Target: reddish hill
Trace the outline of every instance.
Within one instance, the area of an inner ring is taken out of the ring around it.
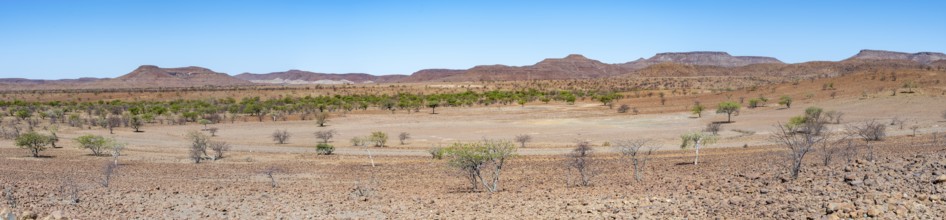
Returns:
[[[520,67],[500,65],[477,66],[459,74],[439,79],[437,81],[498,81],[521,80],[549,80],[597,78],[613,76],[631,72],[618,66],[603,63],[596,60],[589,59],[581,55],[573,54],[564,58],[558,59],[546,59],[533,65]]]
[[[446,78],[465,73],[468,70],[443,69],[425,69],[413,73],[409,76],[405,78],[399,80],[399,82],[411,83],[422,82],[432,82],[441,81]]]
[[[94,83],[111,86],[130,87],[182,87],[205,86],[224,86],[249,85],[253,83],[248,81],[235,78],[224,73],[218,73],[206,68],[191,66],[192,67],[170,68],[162,68],[151,65],[144,65],[127,74],[113,79],[96,82]]]

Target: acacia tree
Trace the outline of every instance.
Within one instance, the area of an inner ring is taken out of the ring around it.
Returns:
[[[686,149],[692,145],[695,151],[694,165],[698,165],[699,151],[702,145],[706,145],[715,143],[717,139],[716,136],[703,133],[699,132],[690,132],[692,133],[687,133],[680,136],[682,140],[681,149]]]
[[[104,155],[104,151],[109,147],[106,144],[106,138],[96,135],[88,134],[90,135],[84,135],[75,139],[79,143],[79,147],[84,149],[88,149],[92,151],[92,155],[96,156],[100,156]]]
[[[375,147],[384,147],[388,139],[388,138],[387,134],[381,131],[375,131],[369,136],[368,140],[375,143]]]
[[[279,130],[277,129],[272,135],[273,140],[277,142],[279,144],[285,144],[288,140],[290,136],[290,135],[287,130]]]
[[[143,120],[139,116],[135,115],[137,116],[132,116],[130,120],[130,125],[134,130],[134,132],[142,132],[140,129],[143,124]]]
[[[208,137],[204,134],[196,131],[193,131],[187,134],[191,142],[191,145],[189,153],[189,157],[196,163],[200,163],[204,155],[207,155],[206,150],[208,146],[210,141]]]
[[[779,102],[780,105],[785,105],[787,109],[788,108],[791,108],[792,101],[793,101],[791,97],[787,96],[781,96]]]
[[[401,145],[404,145],[406,140],[411,138],[410,134],[406,132],[401,132],[398,137]]]
[[[865,146],[868,151],[868,160],[874,161],[873,148],[871,144],[872,141],[879,141],[884,139],[886,135],[886,127],[883,123],[879,123],[875,120],[869,120],[859,125],[853,124],[848,125],[847,129],[851,134],[859,137],[865,141]]]
[[[727,114],[727,123],[731,123],[731,118],[732,114],[739,112],[740,107],[741,108],[740,104],[739,104],[735,102],[729,101],[727,102],[723,102],[718,104],[717,110],[716,112],[717,114],[721,114],[723,113]]]
[[[568,160],[567,164],[569,168],[573,168],[578,172],[579,176],[579,180],[578,185],[583,186],[589,186],[591,182],[591,178],[595,175],[594,166],[594,162],[592,155],[592,149],[587,141],[579,141],[573,151],[566,155]]]
[[[516,142],[520,143],[520,147],[525,148],[525,144],[532,141],[532,137],[530,135],[526,134],[516,135],[515,140]]]
[[[325,123],[327,123],[329,119],[329,117],[328,113],[320,112],[315,114],[316,123],[317,123],[319,127],[324,127],[325,125]]]
[[[326,143],[327,144],[334,136],[334,135],[338,133],[336,130],[332,129],[331,130],[327,130],[319,131],[315,132],[315,135],[317,138],[322,140],[322,143]]]
[[[15,139],[15,145],[21,148],[29,150],[33,158],[34,157],[39,157],[39,152],[45,150],[47,145],[49,144],[51,137],[37,133],[33,131],[31,131],[21,135]]]
[[[814,132],[799,132],[798,126],[790,126],[779,123],[776,127],[776,130],[770,137],[773,141],[780,144],[788,149],[787,156],[790,160],[790,164],[789,168],[792,179],[797,179],[799,173],[802,167],[804,157],[810,152],[819,144],[825,142],[827,138]]]
[[[646,164],[650,157],[654,152],[656,148],[650,145],[650,140],[646,139],[638,139],[634,140],[623,140],[613,141],[615,145],[614,145],[621,154],[631,162],[633,169],[635,181],[641,181],[644,175],[644,171]]]
[[[471,184],[471,192],[476,190],[477,183],[481,183],[484,188],[489,192],[495,192],[500,190],[500,176],[506,160],[514,156],[516,148],[511,142],[498,140],[482,140],[484,141],[469,143],[456,143],[447,149],[445,154],[448,160],[450,166],[460,169]]]
[[[702,117],[702,113],[705,109],[705,106],[703,105],[699,102],[695,102],[695,103],[691,109],[691,111],[693,114],[697,114],[700,119]]]

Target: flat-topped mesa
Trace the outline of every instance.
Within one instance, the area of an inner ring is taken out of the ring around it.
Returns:
[[[908,60],[916,62],[923,64],[929,64],[936,61],[941,60],[946,60],[946,54],[935,52],[928,52],[908,53],[892,51],[878,50],[872,50],[867,49],[859,51],[859,53],[847,59],[848,60],[854,60],[858,59],[863,60],[868,60],[872,59],[879,60]]]
[[[389,75],[377,76],[365,73],[345,73],[341,74],[327,73],[321,73],[292,69],[287,71],[267,73],[262,74],[246,73],[239,74],[233,77],[257,83],[276,84],[343,84],[366,83],[379,83],[394,82],[408,76],[402,75]]]
[[[775,63],[779,64],[784,63],[779,60],[771,57],[753,56],[731,56],[728,52],[706,51],[697,51],[693,52],[676,52],[660,53],[648,59],[640,59],[620,65],[626,68],[635,69],[639,69],[659,63],[670,62],[683,64],[709,66],[730,67],[735,67],[766,63]]]

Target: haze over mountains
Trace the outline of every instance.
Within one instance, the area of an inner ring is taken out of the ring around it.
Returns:
[[[150,65],[143,65],[129,73],[113,79],[86,78],[57,80],[33,80],[18,78],[0,79],[0,84],[9,85],[80,85],[84,87],[132,88],[145,87],[176,87],[231,86],[262,84],[339,84],[443,82],[586,79],[623,76],[640,77],[715,76],[746,76],[753,75],[776,76],[787,76],[807,74],[833,74],[841,70],[861,66],[878,65],[871,63],[882,62],[893,62],[895,66],[926,66],[946,67],[946,54],[933,52],[906,53],[877,50],[861,50],[858,54],[838,62],[821,61],[792,64],[787,64],[775,58],[758,56],[733,56],[725,52],[709,52],[705,51],[674,53],[659,53],[652,57],[618,64],[608,64],[576,54],[569,55],[563,58],[549,58],[528,66],[486,65],[475,66],[469,69],[428,69],[420,70],[409,75],[387,75],[379,76],[362,73],[350,73],[338,74],[293,70],[260,74],[244,73],[233,76],[200,67],[163,68]]]

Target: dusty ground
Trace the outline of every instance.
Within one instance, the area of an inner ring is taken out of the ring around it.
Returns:
[[[566,186],[566,179],[575,174],[565,170],[562,156],[524,156],[511,161],[503,178],[503,191],[493,194],[468,192],[467,183],[443,161],[411,156],[376,156],[377,167],[372,168],[365,156],[264,153],[236,152],[224,160],[199,164],[147,158],[169,157],[172,149],[130,150],[121,160],[121,165],[108,188],[99,185],[100,167],[110,159],[85,156],[83,151],[67,148],[45,151],[49,158],[26,158],[19,149],[1,148],[0,170],[4,187],[14,189],[18,214],[26,210],[46,215],[57,210],[67,216],[86,219],[123,216],[138,218],[281,218],[292,219],[373,218],[446,219],[501,218],[645,218],[649,219],[718,218],[771,218],[784,219],[876,216],[889,219],[917,218],[942,219],[946,210],[946,184],[932,182],[946,173],[946,143],[932,144],[930,136],[894,138],[876,147],[877,162],[866,162],[863,149],[852,157],[838,155],[828,168],[821,164],[821,152],[811,154],[806,168],[798,180],[787,180],[780,163],[784,151],[771,147],[727,148],[705,150],[699,167],[692,165],[691,151],[663,151],[651,161],[643,181],[635,182],[625,161],[602,153],[593,167],[597,172],[590,187]],[[78,183],[80,202],[73,204],[63,200],[69,196],[58,191],[63,181]],[[273,187],[262,171],[272,165],[284,170],[275,174],[277,187]],[[355,195],[352,190],[358,185],[368,185],[371,190],[368,196]]]
[[[203,128],[198,124],[175,126],[147,124],[142,134],[126,128],[117,129],[113,135],[102,129],[60,128],[61,147],[42,152],[43,158],[30,158],[25,150],[14,147],[11,140],[0,140],[0,187],[12,193],[2,192],[0,213],[30,211],[42,217],[55,213],[82,219],[118,218],[167,219],[213,218],[352,219],[396,218],[401,219],[643,218],[648,219],[778,219],[827,218],[946,219],[946,179],[946,124],[940,116],[946,107],[940,82],[930,82],[917,93],[889,95],[901,82],[882,81],[859,76],[838,79],[825,79],[793,85],[777,85],[763,91],[741,91],[673,96],[663,106],[656,97],[631,98],[619,101],[640,108],[643,115],[620,114],[597,103],[583,101],[575,105],[530,103],[523,107],[515,106],[436,109],[439,114],[429,114],[429,108],[418,113],[374,111],[335,115],[325,128],[316,127],[314,121],[242,122],[218,124],[218,138],[235,146],[225,159],[194,164],[187,159],[185,133]],[[783,150],[767,141],[774,124],[800,114],[810,105],[845,112],[844,123],[828,127],[838,133],[846,124],[875,119],[888,124],[894,117],[905,119],[905,124],[888,126],[889,139],[878,144],[876,161],[866,161],[866,149],[858,146],[858,152],[844,151],[843,145],[831,146],[839,151],[830,165],[823,165],[823,150],[810,154],[799,180],[787,180]],[[426,152],[431,147],[484,139],[510,139],[519,134],[530,134],[533,138],[506,167],[501,193],[469,192],[466,181],[444,161],[430,159]],[[684,111],[696,99],[710,106],[722,100],[764,95],[772,99],[766,107],[742,110],[732,123],[723,125],[720,142],[701,152],[700,166],[691,165],[693,151],[678,150],[680,133],[703,129],[707,123],[726,119],[708,110],[701,119]],[[112,158],[88,156],[89,152],[78,148],[72,139],[85,133],[113,137],[128,144],[109,188],[101,185],[102,167]],[[634,181],[627,163],[605,144],[616,140],[650,138],[661,150],[648,166],[644,181]],[[597,174],[589,187],[568,186],[565,181],[575,174],[565,169],[563,156],[577,140],[586,140],[595,145]],[[371,167],[366,148],[350,146],[348,139],[380,130],[389,133],[389,147],[370,149],[378,166]],[[335,156],[314,155],[315,138],[312,132],[330,128],[340,132],[332,142],[338,149]],[[287,129],[292,135],[288,144],[274,144],[269,135],[277,129]],[[783,93],[796,97],[791,109],[778,107],[774,100]],[[838,97],[828,95],[836,91],[818,89],[829,80],[839,83]],[[262,170],[276,166],[276,188]],[[399,132],[409,132],[413,138],[401,146],[396,137]],[[78,202],[71,202],[71,189],[78,189]],[[919,137],[911,137],[913,125],[918,126]],[[366,188],[367,195],[356,195],[356,188]],[[17,201],[15,209],[7,198]]]
[[[946,208],[945,184],[931,182],[946,172],[946,148],[938,113],[946,107],[944,99],[915,94],[865,99],[843,99],[830,102],[799,102],[791,109],[768,107],[742,111],[732,124],[725,125],[721,143],[711,146],[751,146],[705,150],[699,167],[691,164],[693,152],[676,150],[679,133],[703,128],[709,121],[723,120],[724,116],[711,114],[696,119],[685,113],[623,115],[596,104],[559,105],[437,110],[441,113],[353,114],[332,119],[328,128],[341,132],[334,142],[339,148],[338,155],[318,156],[313,153],[314,131],[319,130],[312,121],[248,122],[215,125],[221,129],[217,138],[237,146],[224,160],[193,164],[186,159],[184,133],[202,126],[146,126],[142,134],[118,129],[114,137],[129,144],[110,187],[101,186],[102,167],[110,158],[88,156],[88,152],[77,148],[71,138],[86,133],[109,135],[103,129],[81,130],[67,128],[60,132],[63,147],[42,152],[47,158],[29,158],[24,150],[15,148],[9,140],[0,141],[0,185],[11,190],[17,204],[16,212],[30,211],[45,216],[57,210],[69,217],[90,218],[125,216],[143,218],[440,218],[781,218],[864,217],[869,215],[895,219],[911,217],[943,218]],[[895,136],[877,148],[878,161],[868,162],[862,147],[856,156],[837,156],[831,166],[820,165],[821,151],[809,155],[807,167],[798,180],[787,180],[782,164],[784,152],[776,146],[765,146],[767,134],[776,122],[801,113],[807,105],[846,112],[845,121],[854,122],[876,118],[886,122],[896,115],[920,126],[920,137],[907,137],[912,131],[891,126],[888,133]],[[428,158],[425,151],[432,146],[490,138],[508,138],[526,132],[537,140],[520,150],[503,177],[503,191],[496,193],[468,192],[466,181],[443,161]],[[633,181],[627,163],[602,144],[608,140],[651,137],[663,151],[650,163],[645,181]],[[565,170],[562,154],[577,139],[592,141],[600,154],[592,187],[566,186],[566,180],[575,174]],[[391,134],[391,147],[371,149],[379,166],[372,168],[363,148],[349,146],[347,139],[356,135],[365,135],[377,129]],[[274,129],[287,129],[295,135],[284,145],[274,144],[268,136]],[[274,175],[278,186],[274,188],[262,171],[270,166],[282,169]],[[79,203],[65,202],[71,184],[77,185]],[[414,138],[401,146],[394,137],[401,131],[409,131]],[[367,197],[353,194],[356,185],[370,188]],[[731,129],[756,131],[755,135],[743,135]],[[939,132],[938,143],[932,143],[932,132]]]

